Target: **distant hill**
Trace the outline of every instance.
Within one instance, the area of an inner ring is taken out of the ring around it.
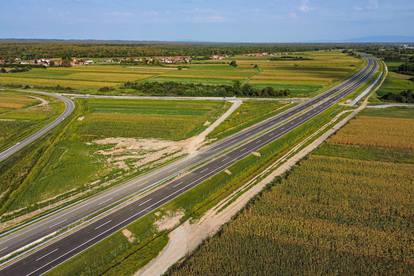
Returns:
[[[363,43],[382,43],[380,42],[389,43],[395,43],[414,42],[414,36],[394,36],[390,35],[388,36],[370,36],[355,38],[344,41],[344,42]]]

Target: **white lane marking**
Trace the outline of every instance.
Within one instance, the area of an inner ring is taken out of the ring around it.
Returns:
[[[80,209],[92,203],[101,199],[102,198],[97,198],[92,200],[89,202],[85,202],[87,203],[82,204],[76,208],[70,210],[66,213],[64,213],[54,218],[49,219],[51,220],[46,221],[46,223],[49,223],[62,217],[74,212],[75,211]],[[14,236],[14,238],[16,238],[25,234],[28,232],[29,232],[42,226],[41,223],[40,225],[35,227],[36,228],[31,229],[27,229],[27,230],[20,233]]]
[[[0,248],[0,252],[5,250],[9,247],[7,246],[1,249]]]
[[[261,143],[261,139],[257,139],[259,140],[256,140],[255,144],[257,144]]]
[[[108,220],[110,221],[107,221],[104,223],[96,227],[95,230],[96,230],[107,224],[111,222],[113,220]]]
[[[62,223],[66,221],[68,219],[65,219],[61,221],[51,225],[50,227],[49,225],[49,228],[53,228],[53,227]]]
[[[225,156],[222,160],[224,161],[230,158],[229,156]]]
[[[180,182],[174,185],[173,184],[173,188],[175,188],[182,184],[184,181],[180,181]]]
[[[138,206],[141,206],[147,203],[153,199],[151,198],[139,204]]]
[[[199,172],[202,173],[206,172],[206,171],[210,168],[207,167],[201,171]]]
[[[112,197],[110,198],[109,198],[99,203],[98,206],[103,204],[113,199],[113,197]]]
[[[169,198],[170,197],[171,197],[182,190],[193,184],[194,183],[190,183],[185,186],[167,196],[160,200],[154,203],[146,208],[127,218],[115,225],[92,238],[86,241],[72,249],[60,256],[40,267],[33,271],[28,274],[28,276],[34,274],[38,271],[49,265],[59,259],[69,254],[74,251],[93,240],[101,236],[115,228],[127,221],[134,218],[144,212],[156,205],[164,200]],[[201,179],[200,177],[198,180]]]
[[[42,256],[35,260],[38,261],[42,259],[55,252],[59,249],[57,247],[56,249]]]

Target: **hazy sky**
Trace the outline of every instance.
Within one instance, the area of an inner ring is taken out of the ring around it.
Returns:
[[[414,36],[414,0],[271,0],[267,1],[257,0],[122,0],[0,0],[0,38],[51,38],[74,39],[112,39],[135,40],[165,40],[271,42],[279,42],[340,41],[359,37],[388,35],[405,36]]]

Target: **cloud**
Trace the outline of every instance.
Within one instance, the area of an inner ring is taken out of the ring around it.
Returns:
[[[309,1],[307,0],[303,0],[299,6],[298,10],[304,13],[306,13],[312,10],[312,9],[309,4]]]
[[[289,12],[288,15],[288,17],[292,19],[296,19],[298,16],[296,12]]]
[[[287,17],[292,19],[296,19],[299,18],[299,15],[308,13],[314,9],[310,4],[309,0],[302,0],[299,5],[299,6],[296,7],[295,10],[288,12]]]
[[[356,6],[355,5],[354,10],[360,12],[370,11],[374,11],[378,9],[379,8],[379,4],[378,0],[368,0],[365,5],[361,6]]]
[[[227,14],[227,16],[222,13],[212,9],[204,9],[196,8],[191,10],[185,11],[183,12],[184,18],[187,21],[194,23],[221,23],[227,21],[228,21],[229,16]]]

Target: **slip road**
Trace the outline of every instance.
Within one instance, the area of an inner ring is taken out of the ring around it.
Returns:
[[[205,157],[210,153],[215,153],[250,137],[254,137],[266,128],[270,130],[248,141],[241,146],[232,150],[225,155],[214,158],[210,161],[180,178],[170,182],[163,187],[136,201],[131,203],[112,213],[105,216],[90,224],[11,264],[0,271],[0,275],[37,275],[45,272],[127,225],[142,216],[162,205],[214,175],[246,156],[273,141],[327,109],[352,92],[373,75],[377,67],[377,63],[373,59],[368,59],[367,67],[360,72],[342,84],[334,88],[302,105],[295,107],[280,115],[265,121],[249,129],[211,146],[208,150],[200,154],[197,158]],[[16,233],[20,236],[1,242],[0,249],[5,248],[5,252],[11,252],[8,246],[12,246],[20,239],[30,236],[32,232],[22,228],[23,233]],[[41,231],[44,236],[56,231],[55,227],[43,228],[47,224],[42,224]],[[61,227],[69,220],[70,216],[64,217],[67,221],[63,221],[56,227]],[[283,122],[294,115],[298,115],[289,121]],[[97,205],[97,204],[87,204],[85,208]],[[117,199],[113,198],[108,200],[106,204]]]
[[[37,132],[33,134],[0,153],[0,162],[5,160],[28,145],[40,138],[48,132],[57,126],[62,122],[74,111],[75,105],[73,101],[66,97],[61,95],[57,94],[38,92],[32,92],[32,93],[45,95],[54,97],[64,102],[65,106],[64,112],[52,122]]]

